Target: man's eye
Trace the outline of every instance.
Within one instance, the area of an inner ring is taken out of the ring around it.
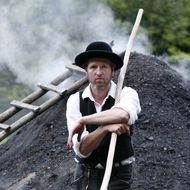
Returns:
[[[102,68],[108,68],[108,66],[107,65],[103,65]]]
[[[91,69],[96,69],[98,67],[94,66],[91,66]]]

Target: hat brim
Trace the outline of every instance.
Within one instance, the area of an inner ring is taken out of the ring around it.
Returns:
[[[120,56],[112,52],[102,51],[97,51],[93,50],[95,51],[88,51],[81,53],[80,54],[76,56],[75,61],[75,65],[80,66],[78,67],[84,68],[84,66],[87,61],[92,58],[106,58],[110,60],[115,66],[115,70],[116,70],[120,69],[123,65],[123,61]]]

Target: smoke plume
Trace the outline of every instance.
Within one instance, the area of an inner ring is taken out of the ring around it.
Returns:
[[[114,40],[114,51],[119,52],[125,49],[128,38],[128,34],[127,27],[128,23],[124,26],[115,20],[112,12],[109,7],[97,0],[76,0],[58,0],[54,1],[46,0],[9,0],[0,2],[0,19],[1,23],[0,28],[0,64],[7,64],[12,71],[17,76],[17,80],[32,86],[39,82],[46,82],[51,81],[54,77],[63,72],[65,65],[73,63],[75,55],[84,50],[89,43],[96,40],[103,40],[107,42]],[[146,36],[142,33],[137,38],[134,44],[134,51],[142,52],[142,53],[146,52],[144,45],[147,41]]]

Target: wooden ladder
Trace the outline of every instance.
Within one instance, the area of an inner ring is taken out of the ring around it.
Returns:
[[[87,82],[87,78],[85,70],[73,65],[69,65],[71,66],[67,66],[65,71],[48,84],[38,84],[39,89],[38,89],[20,101],[14,100],[10,102],[11,106],[11,107],[2,113],[0,115],[0,142],[17,130],[33,119],[40,114],[52,106],[63,98],[70,94],[79,88],[79,87]],[[44,95],[50,91],[56,92],[55,93],[55,95],[44,102],[40,105],[39,106],[35,105],[32,105],[33,102],[37,100]],[[26,114],[11,124],[7,124],[5,123],[6,121],[14,116],[23,109],[27,109],[30,112]],[[63,87],[65,88],[57,86],[60,85],[64,81],[73,75],[74,75],[74,73],[78,74],[81,78],[78,80],[73,82],[73,84],[65,85],[69,87]]]

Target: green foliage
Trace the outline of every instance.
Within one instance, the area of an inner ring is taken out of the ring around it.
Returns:
[[[124,21],[128,20],[132,22],[134,21],[136,16],[139,9],[140,8],[144,9],[143,19],[142,20],[141,25],[147,29],[147,33],[150,40],[152,44],[152,52],[155,54],[161,55],[165,53],[169,55],[177,55],[175,54],[187,55],[190,51],[190,1],[186,0],[162,0],[164,1],[157,0],[151,1],[153,0],[145,0],[147,1],[137,0],[133,1],[129,0],[107,0],[107,2],[113,10],[115,14],[116,18],[120,19]]]
[[[7,66],[4,66],[0,68],[0,113],[9,107],[10,107],[9,102],[15,99],[16,100],[20,100],[30,94],[31,90],[29,87],[21,83],[17,82],[16,81],[16,76],[11,72]]]

